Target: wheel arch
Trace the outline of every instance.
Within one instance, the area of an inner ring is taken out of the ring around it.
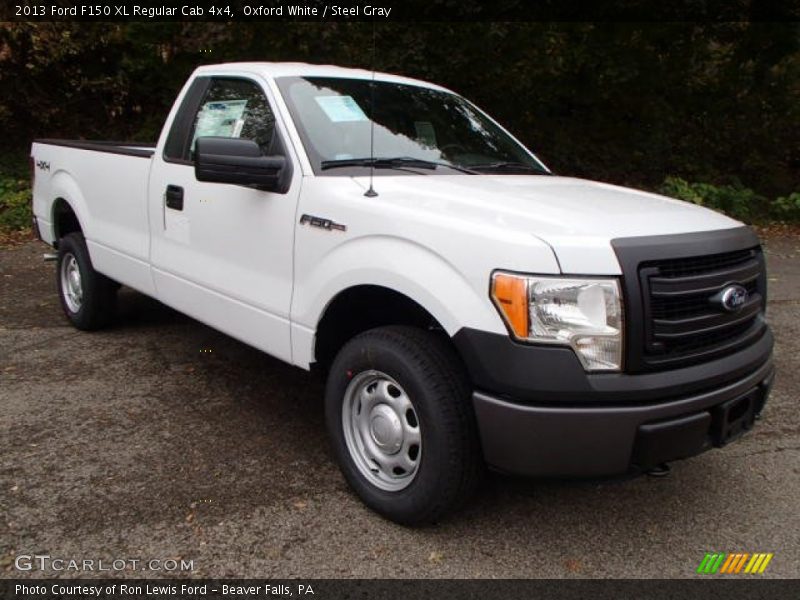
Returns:
[[[317,361],[317,334],[325,334],[320,328],[330,309],[356,291],[380,292],[411,312],[413,324],[421,322],[417,315],[424,314],[439,329],[451,337],[464,327],[496,332],[505,332],[505,326],[489,299],[489,273],[475,281],[431,248],[395,236],[363,236],[342,244],[327,252],[320,260],[297,264],[291,314],[292,328],[293,362],[304,369]],[[386,316],[378,325],[409,324],[402,314],[390,319]]]
[[[348,340],[365,331],[378,327],[392,325],[407,325],[446,333],[445,329],[436,317],[421,304],[407,295],[388,287],[371,284],[360,284],[343,289],[328,302],[319,320],[314,339],[314,361],[322,366],[329,366],[338,351]]]
[[[57,197],[52,205],[51,215],[54,238],[56,242],[68,234],[74,232],[84,232],[79,218],[69,202],[62,197]]]
[[[58,171],[51,180],[51,195],[54,199],[50,208],[51,220],[55,243],[63,236],[75,231],[79,231],[88,237],[87,229],[90,225],[88,215],[87,205],[79,188],[73,177],[64,171]]]

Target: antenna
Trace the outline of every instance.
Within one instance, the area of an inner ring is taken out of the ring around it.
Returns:
[[[374,189],[373,185],[374,177],[374,163],[375,159],[374,152],[374,135],[375,119],[376,115],[375,110],[375,79],[376,57],[376,37],[375,20],[373,15],[372,22],[372,77],[370,85],[370,101],[371,105],[370,134],[370,174],[369,189],[365,192],[364,196],[369,197],[377,197],[378,193]]]

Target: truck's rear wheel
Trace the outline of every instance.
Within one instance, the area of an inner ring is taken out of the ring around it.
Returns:
[[[60,239],[56,275],[58,290],[62,308],[69,321],[77,328],[83,330],[94,330],[106,326],[113,316],[116,303],[116,287],[113,281],[93,269],[83,235],[74,231]]]
[[[456,355],[445,342],[433,334],[416,328],[394,326],[371,330],[356,337],[344,346],[332,364],[326,391],[326,422],[340,468],[349,484],[368,506],[396,522],[411,524],[435,521],[468,497],[476,485],[483,466],[470,400],[470,387]]]

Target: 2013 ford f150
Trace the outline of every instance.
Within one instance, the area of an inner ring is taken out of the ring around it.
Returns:
[[[327,373],[325,417],[335,454],[346,479],[366,504],[398,523],[433,521],[469,495],[486,465],[507,472],[538,476],[604,476],[646,471],[727,443],[749,429],[764,406],[773,378],[772,335],[765,322],[766,282],[764,259],[757,237],[749,228],[716,212],[657,195],[553,174],[515,138],[472,103],[440,86],[393,75],[307,64],[243,63],[199,67],[181,91],[156,145],[38,139],[32,146],[35,226],[42,239],[58,248],[57,285],[65,315],[78,329],[93,330],[110,322],[119,285],[126,285],[295,366]]]

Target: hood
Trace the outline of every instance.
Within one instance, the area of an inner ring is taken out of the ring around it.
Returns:
[[[739,227],[740,223],[723,215],[696,205],[654,194],[608,184],[568,177],[525,175],[472,176],[460,175],[436,175],[432,176],[381,176],[375,178],[375,188],[384,200],[406,204],[415,204],[414,209],[442,213],[492,226],[531,234],[548,244],[557,256],[562,272],[577,274],[619,274],[619,266],[610,244],[611,240],[619,238],[665,235],[718,230]],[[366,190],[369,184],[368,178],[359,177],[355,180]]]

